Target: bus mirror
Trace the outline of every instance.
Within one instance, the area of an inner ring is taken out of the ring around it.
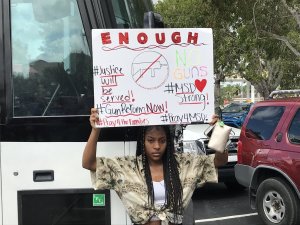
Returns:
[[[44,23],[58,19],[61,19],[67,17],[71,15],[71,6],[70,1],[63,1],[59,0],[53,1],[30,0],[32,4],[34,17],[37,22]]]
[[[162,17],[160,14],[152,12],[151,10],[150,12],[148,12],[144,13],[144,28],[164,28],[164,25]]]

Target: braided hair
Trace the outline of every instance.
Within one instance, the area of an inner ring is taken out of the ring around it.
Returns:
[[[183,211],[182,200],[182,188],[181,183],[179,177],[178,163],[175,158],[175,152],[173,135],[171,134],[169,126],[153,126],[141,127],[138,133],[136,155],[135,157],[142,156],[142,164],[145,175],[146,184],[148,189],[148,200],[153,206],[154,202],[154,192],[151,173],[149,163],[145,151],[145,138],[146,132],[152,129],[163,129],[166,135],[167,144],[165,153],[162,158],[163,163],[163,167],[165,188],[165,194],[166,198],[165,207],[171,207],[175,216],[175,220],[177,220],[178,216],[182,215]]]

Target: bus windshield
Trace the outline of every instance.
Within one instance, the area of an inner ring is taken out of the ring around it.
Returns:
[[[12,63],[13,109],[13,117],[20,117],[66,116],[77,115],[84,115],[88,114],[89,110],[93,105],[93,91],[92,60],[77,2],[76,0],[49,0],[45,1],[39,0],[10,0],[11,16]],[[117,28],[143,28],[143,13],[152,9],[152,0],[113,0],[111,2],[113,13],[104,8],[114,17]]]

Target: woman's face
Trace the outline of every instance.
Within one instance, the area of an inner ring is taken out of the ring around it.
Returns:
[[[158,126],[154,126],[147,129],[145,133],[145,151],[146,155],[148,158],[149,163],[154,163],[161,162],[164,154],[166,150],[167,143],[167,139],[166,134],[163,128]]]

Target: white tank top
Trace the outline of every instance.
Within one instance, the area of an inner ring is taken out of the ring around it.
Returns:
[[[153,181],[154,197],[154,204],[162,206],[165,202],[165,187],[164,180],[163,180],[159,182]]]
[[[154,204],[158,206],[163,206],[165,202],[165,187],[164,180],[163,180],[159,182],[153,181],[154,197]],[[153,215],[150,220],[151,221],[161,220],[155,215]]]

